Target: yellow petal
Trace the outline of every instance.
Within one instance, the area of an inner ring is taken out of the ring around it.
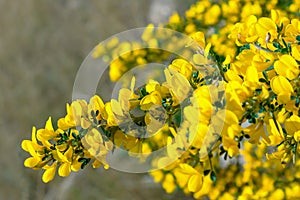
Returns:
[[[50,131],[54,131],[52,123],[51,117],[49,117],[46,123],[45,129],[49,130]]]
[[[119,116],[123,116],[124,115],[120,105],[118,101],[114,99],[111,100],[111,105],[112,111],[113,113]]]
[[[292,56],[288,55],[282,55],[279,60],[277,60],[274,64],[274,68],[277,73],[282,76],[286,77],[290,80],[294,79],[295,78],[299,75],[299,71],[297,62],[296,61]]]
[[[300,142],[300,130],[294,133],[294,138],[296,142]]]
[[[191,192],[198,192],[202,187],[202,175],[198,174],[196,175],[192,175],[190,179],[189,178],[188,186],[188,190]]]
[[[292,47],[292,55],[296,60],[300,61],[300,46],[298,45],[296,45]]]
[[[296,132],[300,130],[300,117],[296,115],[292,115],[289,119],[286,120],[285,124],[285,128],[287,132],[287,133],[292,135]]]
[[[69,176],[69,175],[71,171],[71,164],[69,163],[62,163],[59,168],[58,171],[59,176],[64,177]]]
[[[66,156],[63,154],[58,150],[56,150],[57,155],[59,159],[63,162],[69,162]]]
[[[57,163],[55,161],[55,163],[48,167],[43,174],[42,179],[42,180],[44,183],[48,183],[49,181],[53,180],[54,177],[56,172]]]
[[[293,89],[289,81],[284,77],[279,75],[280,76],[276,76],[271,79],[271,88],[275,94],[286,93],[292,93],[293,91]]]
[[[24,166],[30,168],[32,168],[36,166],[40,161],[41,160],[35,157],[30,157],[28,158],[24,161]]]
[[[36,127],[33,126],[32,129],[32,142],[37,143],[36,136]]]

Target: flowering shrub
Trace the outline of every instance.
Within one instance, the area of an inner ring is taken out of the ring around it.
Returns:
[[[300,113],[299,109],[300,99],[300,23],[299,19],[300,1],[267,0],[257,1],[240,1],[236,0],[218,1],[201,0],[187,10],[183,18],[175,13],[170,18],[168,23],[161,26],[189,35],[202,48],[194,53],[192,62],[179,56],[172,60],[164,70],[165,81],[149,80],[143,87],[135,88],[136,79],[132,77],[129,88],[123,87],[119,92],[119,98],[105,102],[96,94],[88,100],[79,99],[67,104],[67,115],[57,121],[55,129],[50,118],[46,121],[46,127],[38,130],[33,126],[31,140],[24,140],[21,147],[32,155],[23,162],[26,167],[45,170],[41,180],[48,182],[54,178],[56,172],[64,177],[83,168],[91,161],[94,168],[101,166],[108,170],[110,164],[106,159],[108,154],[113,153],[117,148],[124,149],[133,157],[138,157],[143,163],[151,152],[166,146],[166,154],[162,157],[152,160],[152,164],[157,169],[149,172],[156,182],[161,183],[167,194],[179,189],[198,200],[204,197],[211,199],[300,199]],[[111,81],[118,81],[124,73],[137,65],[166,60],[172,55],[168,52],[158,49],[140,49],[118,56],[120,49],[129,49],[142,44],[121,42],[114,38],[104,46],[100,45],[95,48],[92,55],[95,59],[103,55],[114,60],[110,64],[109,74]],[[161,40],[153,38],[153,25],[149,25],[142,36],[143,42],[156,46],[169,39],[167,35]],[[221,77],[217,78],[213,73],[203,74],[202,65],[209,60],[214,60]],[[131,129],[134,124],[142,128]],[[153,133],[148,137],[143,137],[148,133]]]

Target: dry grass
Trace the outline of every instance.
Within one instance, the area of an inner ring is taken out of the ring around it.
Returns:
[[[41,172],[23,168],[23,161],[28,155],[20,149],[21,140],[30,137],[32,126],[42,127],[50,114],[55,120],[65,114],[65,102],[70,101],[73,83],[78,68],[85,57],[98,42],[114,34],[128,29],[147,25],[149,5],[151,1],[143,0],[136,1],[132,0],[121,1],[113,0],[92,0],[88,1],[80,0],[69,1],[63,0],[36,0],[18,1],[0,0],[0,109],[1,113],[0,128],[1,132],[0,139],[0,165],[1,169],[0,176],[0,199],[113,199],[174,199],[175,195],[166,195],[159,185],[153,183],[147,175],[129,174],[109,170],[109,171],[87,169],[66,179],[58,178],[48,185],[41,183]],[[181,0],[181,4],[177,2],[177,7],[183,9]],[[175,194],[179,200],[182,194]]]

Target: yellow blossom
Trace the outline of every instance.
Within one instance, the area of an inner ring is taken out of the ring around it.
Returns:
[[[290,83],[285,77],[281,76],[276,76],[272,78],[271,83],[271,87],[274,93],[278,95],[277,97],[278,103],[283,104],[288,103],[286,102],[290,101],[291,94],[293,93],[293,89]]]
[[[297,63],[293,57],[289,55],[282,55],[279,60],[275,61],[274,66],[275,70],[278,74],[287,78],[290,80],[294,79],[295,78],[299,75],[299,68]]]
[[[54,177],[56,172],[57,162],[54,162],[51,166],[47,165],[42,168],[46,170],[45,171],[43,174],[42,179],[44,183],[48,183],[49,181],[53,180]]]

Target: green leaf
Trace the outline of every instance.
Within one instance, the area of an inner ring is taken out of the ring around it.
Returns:
[[[204,170],[204,175],[207,176],[211,171],[212,170]]]
[[[217,179],[216,175],[214,171],[211,171],[210,175],[210,179],[214,182],[216,182],[216,178]]]

